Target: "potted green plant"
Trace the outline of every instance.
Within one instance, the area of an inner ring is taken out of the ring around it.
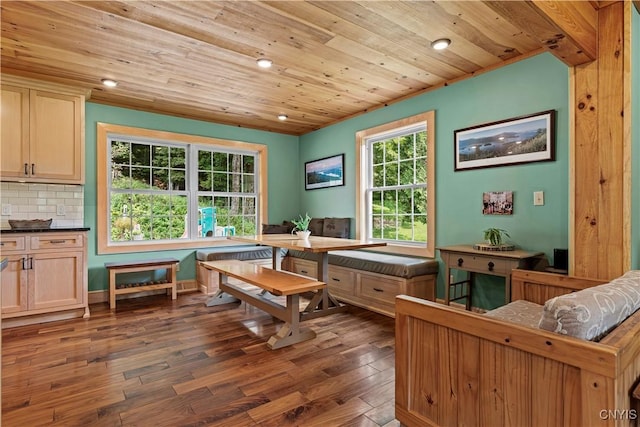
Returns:
[[[292,232],[296,231],[295,232],[298,237],[303,239],[307,239],[311,233],[308,229],[311,219],[307,212],[304,217],[301,215],[296,219],[291,220],[295,227]]]
[[[510,237],[507,231],[502,229],[496,228],[489,228],[484,230],[484,238],[490,245],[495,246],[502,246],[504,242],[504,237]]]

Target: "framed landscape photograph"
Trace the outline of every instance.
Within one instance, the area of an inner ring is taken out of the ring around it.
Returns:
[[[310,190],[344,185],[344,154],[337,155],[316,160],[305,163],[305,190]]]
[[[518,164],[523,163],[555,160],[555,109],[538,113],[480,125],[454,131],[455,154],[454,165],[454,171]]]

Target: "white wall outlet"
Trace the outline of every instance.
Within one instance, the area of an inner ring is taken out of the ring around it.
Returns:
[[[65,205],[63,204],[58,204],[56,208],[56,212],[57,216],[64,216],[66,213]]]
[[[539,206],[544,205],[544,192],[542,191],[537,191],[533,193],[533,202],[534,206]]]
[[[12,213],[12,205],[10,204],[2,204],[1,209],[1,215],[6,216],[11,215]]]
[[[179,262],[176,266],[176,272],[179,272],[180,270],[180,264]]]

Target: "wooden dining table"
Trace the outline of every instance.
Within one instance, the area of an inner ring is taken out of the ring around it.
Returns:
[[[262,234],[250,236],[228,236],[230,240],[257,244],[272,247],[272,267],[280,270],[281,260],[281,248],[306,252],[313,254],[317,263],[317,280],[328,284],[329,251],[360,249],[385,246],[385,242],[374,242],[366,240],[325,237],[319,236],[310,236],[306,239],[301,239],[293,234]],[[338,311],[343,311],[346,307],[331,296],[327,286],[315,295],[305,311],[301,316],[303,320],[323,316]]]

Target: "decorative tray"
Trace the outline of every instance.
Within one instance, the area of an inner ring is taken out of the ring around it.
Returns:
[[[12,229],[28,230],[37,229],[48,229],[51,227],[52,219],[17,220],[12,220],[8,220],[9,224]]]
[[[509,244],[493,245],[481,243],[477,243],[473,245],[473,249],[483,251],[510,251],[515,250],[515,245]]]

